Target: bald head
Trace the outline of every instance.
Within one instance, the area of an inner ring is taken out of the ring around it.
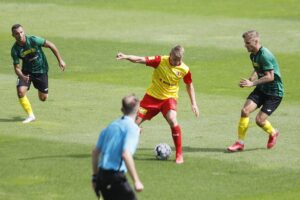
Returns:
[[[129,115],[136,114],[138,110],[139,106],[139,99],[133,94],[132,94],[125,96],[122,100],[122,109],[121,109],[124,115]]]

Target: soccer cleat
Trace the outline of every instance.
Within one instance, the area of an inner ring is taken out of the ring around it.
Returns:
[[[31,115],[27,117],[22,123],[24,124],[29,123],[35,121],[35,119],[36,119],[34,115]]]
[[[232,145],[227,148],[228,151],[232,152],[243,151],[244,149],[244,144],[242,144],[238,141],[236,142]]]
[[[182,154],[178,155],[176,155],[176,162],[175,160],[176,164],[182,164],[184,162]]]
[[[270,149],[274,146],[275,146],[278,135],[279,137],[279,132],[277,129],[276,132],[272,135],[269,136],[269,139],[267,144],[267,148]]]

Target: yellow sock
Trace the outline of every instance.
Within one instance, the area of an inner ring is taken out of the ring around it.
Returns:
[[[274,131],[275,133],[275,131],[270,122],[266,120],[266,124],[265,122],[264,126],[261,127],[264,131],[271,135]]]
[[[238,125],[238,139],[243,141],[245,138],[246,132],[249,126],[249,117],[241,117]]]
[[[29,116],[33,115],[33,111],[32,110],[31,105],[27,97],[28,96],[23,96],[25,97],[19,98],[19,101],[21,105],[25,111]]]

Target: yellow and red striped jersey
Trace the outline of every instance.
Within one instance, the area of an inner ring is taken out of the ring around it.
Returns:
[[[146,93],[154,98],[164,100],[164,99],[173,98],[177,99],[178,97],[179,86],[179,82],[182,78],[186,84],[191,84],[192,82],[191,74],[188,66],[183,63],[177,66],[171,66],[169,59],[170,56],[155,56],[149,57],[145,57],[146,61],[146,65],[155,68],[152,77],[152,82],[150,86],[147,90]]]

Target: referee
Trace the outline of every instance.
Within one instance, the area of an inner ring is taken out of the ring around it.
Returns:
[[[144,187],[139,178],[134,164],[133,155],[136,150],[138,144],[140,131],[138,125],[134,122],[136,117],[139,106],[139,100],[133,95],[127,95],[122,100],[122,111],[124,115],[121,118],[117,119],[111,123],[101,132],[95,148],[92,153],[92,170],[93,168],[92,183],[96,195],[100,198],[100,193],[105,200],[135,200],[137,199],[134,192],[127,181],[125,174],[128,170],[129,174],[133,181],[135,190],[138,192],[142,191]]]

